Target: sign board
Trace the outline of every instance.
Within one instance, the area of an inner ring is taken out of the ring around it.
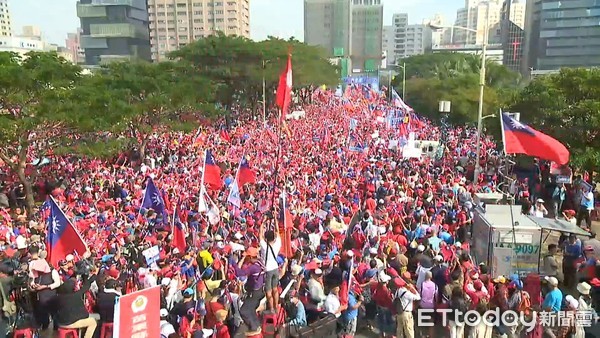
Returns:
[[[115,303],[115,308],[113,338],[135,338],[160,337],[160,286],[156,286],[119,297]]]
[[[493,253],[492,258],[494,265],[493,275],[509,275],[515,273],[521,275],[525,275],[538,272],[540,253],[540,239],[541,233],[538,231],[520,231],[514,232],[511,230],[502,230],[496,229],[494,234],[496,239],[493,244]]]
[[[149,266],[155,263],[159,260],[160,256],[159,246],[154,246],[142,251],[142,253],[146,260],[147,265]]]
[[[572,177],[573,173],[571,168],[567,165],[559,165],[554,162],[551,162],[550,169],[550,174],[555,177],[555,182],[558,183],[571,184],[572,182]]]

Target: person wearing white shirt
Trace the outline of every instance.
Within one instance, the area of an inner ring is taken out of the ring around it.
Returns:
[[[414,338],[414,323],[412,311],[413,311],[413,302],[421,299],[420,295],[412,284],[408,284],[401,278],[395,278],[394,282],[398,288],[395,294],[395,298],[400,300],[400,304],[403,310],[395,316],[397,325],[396,330],[396,338]]]
[[[310,295],[311,300],[316,304],[317,308],[321,308],[326,298],[322,282],[322,275],[323,273],[321,269],[317,269],[311,273],[311,277],[307,283],[307,285]]]
[[[342,306],[339,298],[340,286],[335,286],[337,287],[332,288],[328,296],[326,297],[324,307],[324,311],[331,314],[335,315],[336,318],[339,318],[344,310],[348,307],[346,306]]]
[[[278,307],[279,299],[278,289],[279,279],[279,265],[277,261],[277,256],[281,250],[282,242],[277,231],[269,230],[265,232],[264,223],[263,221],[260,228],[260,245],[262,261],[265,263],[265,287],[268,309],[275,311]]]
[[[150,269],[147,273],[144,279],[143,284],[145,289],[157,286],[157,283],[156,270],[152,269]]]
[[[169,314],[168,310],[164,308],[160,310],[160,337],[163,338],[168,338],[171,334],[176,333],[176,332],[172,324],[167,321],[167,318]]]

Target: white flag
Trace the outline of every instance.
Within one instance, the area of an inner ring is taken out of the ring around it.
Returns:
[[[233,180],[235,181],[232,183],[231,187],[227,201],[238,208],[239,209],[241,205],[241,201],[239,189],[237,182],[237,180]]]
[[[207,212],[209,210],[207,201],[206,200],[207,194],[204,185],[202,185],[201,188],[199,196],[199,201],[198,212],[203,213]]]

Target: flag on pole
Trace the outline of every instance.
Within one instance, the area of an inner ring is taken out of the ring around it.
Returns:
[[[221,173],[221,169],[217,164],[210,150],[205,150],[205,156],[203,176],[203,183],[206,183],[211,188],[215,190],[219,190],[222,186]]]
[[[281,115],[280,117],[282,122],[285,123],[285,116],[289,108],[291,101],[291,96],[293,77],[292,69],[291,54],[288,54],[288,58],[285,70],[281,73],[278,86],[276,97],[276,102],[277,106],[281,109]]]
[[[502,112],[501,119],[503,134],[503,141],[506,154],[523,154],[555,162],[562,165],[568,163],[570,154],[567,148],[557,140],[528,126],[513,118],[506,113]]]
[[[148,177],[147,185],[145,191],[141,207],[147,209],[151,209],[155,211],[159,215],[162,217],[162,222],[169,224],[168,223],[168,216],[166,210],[165,204],[163,199],[161,191],[158,190],[151,177]]]
[[[256,181],[256,173],[251,169],[248,161],[246,157],[247,156],[243,156],[240,163],[237,175],[238,187],[242,187],[247,183],[254,184]]]
[[[229,193],[227,201],[239,209],[241,206],[241,200],[239,188],[238,184],[238,180],[233,180]]]
[[[50,196],[49,203],[50,214],[47,220],[47,233],[48,235],[46,245],[48,253],[47,259],[52,266],[57,267],[57,263],[69,254],[74,254],[81,255],[87,251],[87,247],[77,230],[58,205],[54,199]]]
[[[293,221],[292,216],[287,205],[286,196],[285,191],[282,195],[282,202],[278,217],[279,231],[282,236],[282,244],[281,251],[285,256],[289,258],[293,256],[294,254],[291,244],[291,234],[293,227]]]
[[[180,253],[185,253],[187,245],[186,244],[184,226],[181,220],[180,213],[181,211],[180,202],[175,205],[175,209],[173,217],[172,230],[173,238],[171,243],[173,247],[178,249]]]
[[[413,111],[413,109],[405,103],[395,90],[395,89],[392,88],[392,101],[394,106],[401,109],[402,110],[406,113]]]

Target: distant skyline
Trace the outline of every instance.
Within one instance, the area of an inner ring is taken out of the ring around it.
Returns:
[[[39,26],[45,39],[49,42],[64,46],[67,33],[75,32],[80,23],[76,13],[76,0],[12,0],[10,4],[13,18],[13,29],[15,34],[20,34],[23,26],[30,25]],[[302,41],[303,37],[303,0],[250,0],[251,39],[262,40],[270,35],[286,38],[293,36]],[[391,25],[393,13],[408,13],[410,23],[420,23],[438,13],[442,14],[447,24],[453,23],[456,15],[456,10],[464,5],[464,0],[383,0],[384,6],[384,25]]]

